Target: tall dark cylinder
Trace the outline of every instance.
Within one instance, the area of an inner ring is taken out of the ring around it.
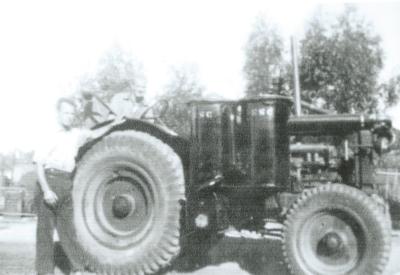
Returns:
[[[292,102],[289,98],[278,96],[269,96],[261,98],[246,100],[242,103],[246,105],[247,112],[248,128],[250,135],[249,151],[250,155],[250,167],[249,175],[253,183],[257,185],[266,185],[286,188],[289,184],[289,146],[288,123]]]

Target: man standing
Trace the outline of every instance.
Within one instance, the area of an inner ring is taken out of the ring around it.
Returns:
[[[43,148],[35,152],[34,160],[37,165],[38,180],[40,189],[37,196],[38,210],[38,216],[36,238],[36,270],[39,275],[50,274],[54,274],[54,244],[53,235],[56,228],[62,246],[70,261],[72,270],[75,274],[79,274],[84,268],[79,251],[74,245],[74,239],[72,219],[72,203],[71,196],[73,177],[73,172],[75,168],[75,158],[81,145],[89,139],[99,137],[105,133],[119,121],[115,120],[112,124],[94,131],[73,128],[76,109],[75,103],[69,99],[63,98],[58,101],[57,106],[58,120],[60,128],[53,140]]]

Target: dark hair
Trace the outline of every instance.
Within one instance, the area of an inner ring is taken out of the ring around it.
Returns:
[[[70,105],[74,107],[75,110],[77,107],[76,103],[71,99],[67,98],[60,98],[57,102],[56,108],[58,112],[59,111],[62,105],[63,104],[65,103]]]

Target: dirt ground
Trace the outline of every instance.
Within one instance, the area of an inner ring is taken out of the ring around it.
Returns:
[[[274,238],[259,240],[244,238],[225,237],[207,248],[205,243],[200,243],[192,252],[188,252],[182,256],[167,274],[170,275],[181,275],[185,274],[198,275],[221,275],[225,274],[236,275],[252,274],[259,275],[263,274],[280,275],[284,275],[288,274],[283,263],[280,248],[280,239]],[[0,275],[23,274],[34,274],[35,236],[35,224],[36,222],[34,218],[18,218],[4,217],[0,216]],[[400,231],[393,231],[393,244],[391,258],[385,275],[400,275],[400,236]],[[61,269],[57,269],[57,274],[64,274],[60,271],[66,269],[64,259],[60,253],[60,257],[57,260]]]

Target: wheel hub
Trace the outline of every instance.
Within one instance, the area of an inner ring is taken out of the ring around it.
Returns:
[[[143,229],[150,220],[151,208],[150,194],[146,188],[144,182],[138,179],[136,180],[132,177],[128,178],[118,178],[109,181],[103,185],[103,191],[105,192],[98,193],[97,200],[99,206],[96,211],[99,223],[104,229],[109,231],[112,234],[119,237],[135,234]]]
[[[112,168],[104,169],[95,176],[91,181],[97,184],[92,185],[85,192],[86,207],[84,209],[87,222],[86,224],[92,236],[105,246],[120,249],[135,245],[143,239],[153,223],[155,201],[154,194],[151,189],[152,179],[147,172],[139,167],[135,167],[123,166],[122,163]]]
[[[315,268],[317,274],[345,274],[350,272],[356,266],[359,259],[363,253],[364,249],[363,245],[364,241],[357,224],[350,222],[353,219],[349,215],[339,210],[324,210],[307,219],[307,221],[302,227],[299,242],[300,251],[301,255],[308,255],[307,262],[310,268]]]
[[[130,195],[126,194],[122,194],[115,197],[112,202],[112,212],[115,217],[121,219],[123,219],[127,217],[132,214],[135,210],[135,199]]]
[[[320,243],[320,244],[324,250],[325,250],[327,255],[332,255],[336,254],[340,252],[343,245],[343,241],[340,236],[340,235],[334,232],[330,232],[323,237]]]

